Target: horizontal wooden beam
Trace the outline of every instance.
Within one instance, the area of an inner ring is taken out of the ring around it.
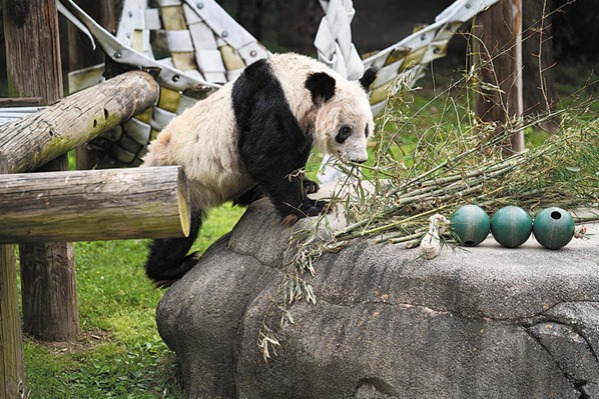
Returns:
[[[0,175],[0,243],[83,241],[119,239],[181,237],[189,235],[190,217],[186,179],[181,168],[177,166],[140,168]]]
[[[45,100],[41,97],[11,97],[9,98],[0,98],[0,108],[23,107],[31,107],[42,106],[46,105]]]
[[[159,86],[149,74],[141,71],[131,71],[62,99],[54,105],[9,124],[0,127],[0,156],[7,159],[9,173],[17,173],[35,170],[47,162],[88,141],[100,134],[115,127],[147,109],[155,103],[159,94]]]

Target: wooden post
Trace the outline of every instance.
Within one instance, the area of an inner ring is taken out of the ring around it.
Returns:
[[[0,398],[11,399],[25,399],[24,376],[21,329],[21,325],[19,313],[15,253],[14,245],[0,245],[0,371]],[[0,153],[0,174],[6,173],[6,163]]]
[[[476,20],[475,35],[477,42],[479,61],[481,66],[480,79],[485,84],[480,87],[481,94],[478,98],[477,112],[481,120],[488,122],[497,122],[503,124],[511,120],[519,121],[523,112],[522,87],[522,13],[521,0],[501,0],[479,15]],[[510,141],[506,146],[513,152],[518,152],[524,150],[524,139],[523,132],[519,132],[511,136]]]
[[[99,47],[93,50],[89,39],[83,34],[73,25],[69,23],[68,28],[69,58],[69,71],[73,71],[104,63],[104,54]],[[116,29],[116,21],[113,0],[98,0],[94,1],[76,0],[75,2],[90,16],[103,27],[110,32],[114,33]],[[81,145],[76,148],[76,169],[91,169],[101,161],[95,152],[87,149],[85,145]],[[74,91],[69,86],[69,93]]]
[[[138,168],[0,175],[0,243],[51,241],[80,241],[118,239],[183,237],[189,235],[190,217],[186,180],[181,167],[176,166],[162,167],[146,167]]]
[[[62,74],[60,56],[57,7],[55,0],[3,0],[5,41],[7,54],[7,67],[9,90],[9,95],[17,97],[38,96],[43,97],[48,103],[52,103],[62,97]],[[72,243],[57,243],[55,244],[25,244],[20,246],[24,329],[38,338],[55,341],[76,340],[79,330],[73,250]],[[65,167],[67,163],[65,155],[63,160],[55,160],[53,165],[47,165],[48,168]]]

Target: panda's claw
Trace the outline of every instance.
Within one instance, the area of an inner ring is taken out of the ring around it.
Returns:
[[[311,194],[315,193],[319,191],[319,187],[318,183],[315,182],[304,177],[302,181],[302,186],[305,194]]]
[[[294,214],[289,214],[283,218],[281,222],[283,226],[290,227],[294,225],[300,218],[298,215]]]

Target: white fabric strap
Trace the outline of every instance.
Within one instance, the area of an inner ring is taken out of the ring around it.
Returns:
[[[340,74],[350,80],[358,80],[362,75],[364,70],[364,66],[358,53],[352,42],[351,29],[350,25],[354,15],[355,11],[351,0],[320,0],[320,3],[325,12],[318,29],[314,43],[318,53],[319,60],[338,72]]]
[[[135,29],[145,29],[145,10],[147,7],[147,0],[123,0],[123,8],[116,35],[116,37],[124,46],[131,46],[133,33]]]
[[[215,33],[220,38],[240,53],[241,56],[248,65],[262,58],[266,58],[269,54],[265,49],[258,44],[256,39],[246,30],[240,25],[223,9],[213,0],[197,0],[199,1],[184,0],[185,4],[203,20]],[[239,51],[242,49],[246,51]]]
[[[325,12],[318,29],[314,43],[317,50],[319,60],[349,80],[358,80],[364,72],[364,66],[356,49],[352,42],[351,29],[350,25],[355,13],[352,0],[320,0],[321,5]],[[320,183],[341,181],[350,179],[346,174],[335,167],[336,160],[332,155],[326,154],[321,164],[317,177]]]

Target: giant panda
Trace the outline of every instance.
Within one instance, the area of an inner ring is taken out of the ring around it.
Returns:
[[[366,90],[376,77],[376,69],[368,69],[359,81],[349,81],[316,60],[302,55],[289,53],[276,55],[249,65],[236,80],[225,85],[215,93],[191,107],[172,120],[149,146],[142,166],[181,165],[188,179],[192,214],[190,233],[187,238],[159,239],[152,241],[146,267],[147,276],[159,286],[168,285],[183,276],[197,262],[196,254],[186,255],[196,238],[206,211],[227,201],[247,204],[259,193],[268,196],[285,224],[291,225],[300,218],[320,214],[326,203],[308,198],[306,194],[318,190],[317,184],[306,179],[302,173],[313,144],[344,162],[362,163],[367,160],[367,138],[373,130],[373,118]]]

